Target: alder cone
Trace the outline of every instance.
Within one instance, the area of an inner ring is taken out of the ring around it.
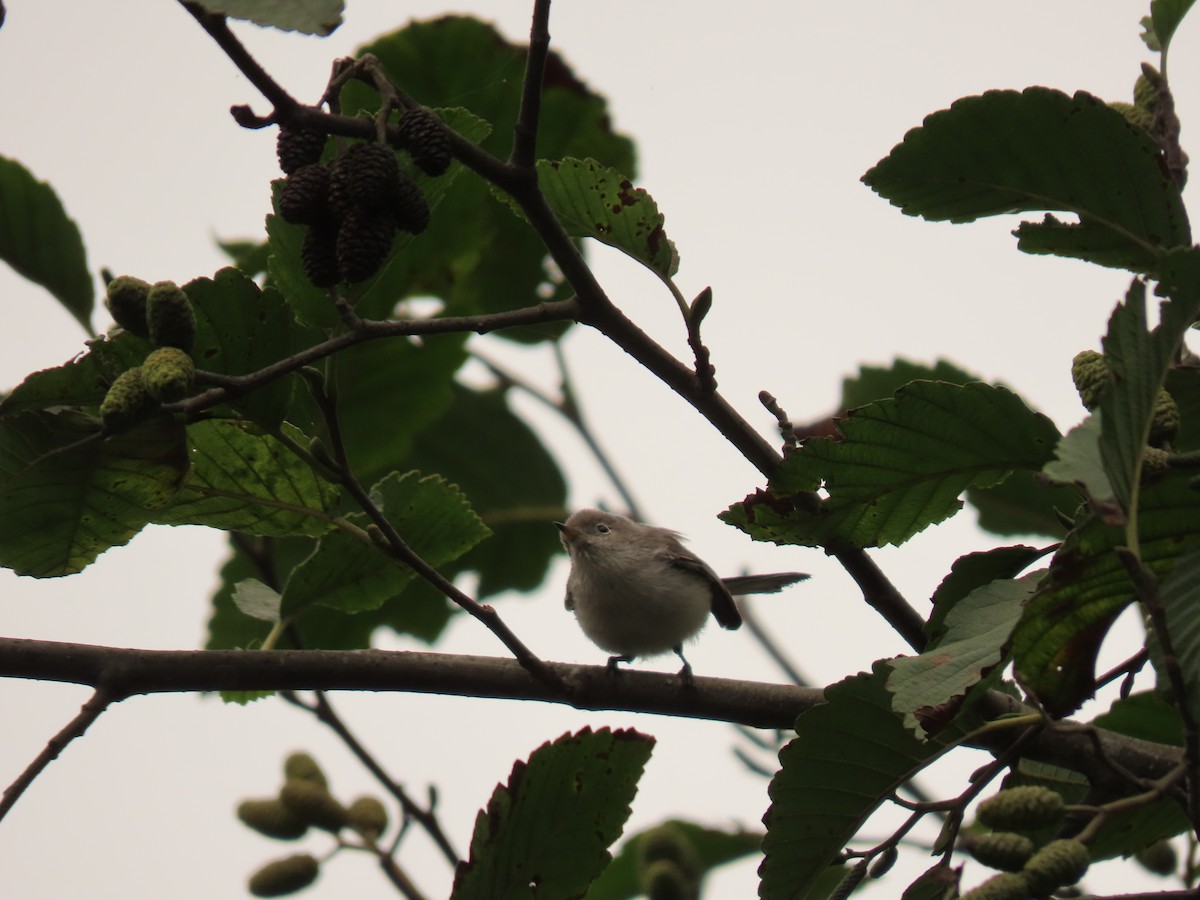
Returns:
[[[325,221],[311,225],[305,236],[301,251],[301,260],[305,274],[316,287],[323,288],[332,287],[342,280],[337,260],[337,245],[338,227],[331,222]]]
[[[284,173],[290,175],[302,167],[319,162],[325,145],[326,135],[322,132],[306,128],[295,128],[281,127],[277,136],[276,152],[280,168]]]
[[[391,206],[391,211],[398,227],[413,234],[419,234],[427,228],[430,220],[430,209],[418,185],[401,172],[393,191]]]
[[[329,185],[329,207],[334,217],[341,221],[354,209],[379,209],[388,202],[400,177],[400,171],[394,152],[388,147],[374,143],[359,143],[350,147],[334,161],[330,174]]]
[[[350,282],[363,281],[375,273],[389,254],[395,235],[396,221],[388,212],[356,208],[350,211],[340,225],[336,242],[336,264],[344,279]]]
[[[288,176],[284,183],[279,200],[280,214],[285,221],[294,224],[313,224],[328,216],[329,170],[325,165],[317,163],[301,167]]]
[[[417,166],[428,175],[437,176],[444,173],[452,160],[448,136],[437,117],[427,109],[419,108],[408,111],[401,119],[398,126],[398,144],[408,152]]]

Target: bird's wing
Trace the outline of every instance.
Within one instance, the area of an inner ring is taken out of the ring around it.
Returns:
[[[722,627],[732,630],[741,626],[742,619],[732,595],[712,569],[701,560],[685,552],[681,554],[672,554],[670,560],[672,565],[702,578],[709,588],[711,597],[711,609],[714,616]]]

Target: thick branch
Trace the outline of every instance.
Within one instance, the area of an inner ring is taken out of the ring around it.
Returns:
[[[547,663],[571,689],[569,698],[540,682],[512,659],[416,652],[358,651],[155,651],[7,638],[0,638],[0,676],[104,686],[115,700],[141,694],[230,690],[352,690],[393,691],[563,703],[580,709],[630,711],[731,722],[762,728],[790,729],[799,715],[824,699],[822,689],[703,677],[695,678],[695,690],[682,690],[677,676],[625,669],[615,679],[605,667]],[[1179,748],[1130,738],[1099,729],[1090,732],[1047,730],[1023,746],[1021,756],[1082,772],[1095,784],[1116,783],[1112,761],[1146,779],[1161,778],[1182,760]],[[1010,696],[993,691],[985,701],[987,717],[1031,712]],[[999,754],[1019,735],[998,729],[984,734],[971,745]]]

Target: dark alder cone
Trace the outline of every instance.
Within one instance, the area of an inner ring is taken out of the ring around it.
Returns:
[[[430,212],[428,205],[418,185],[401,172],[393,190],[393,197],[390,207],[398,227],[413,234],[418,234],[424,231],[429,224]]]
[[[319,162],[324,148],[326,136],[323,132],[305,128],[291,128],[281,127],[277,137],[277,156],[281,170],[286,174],[291,174],[302,167]]]
[[[324,165],[317,163],[301,167],[286,178],[279,200],[280,213],[284,220],[293,224],[313,224],[328,216],[329,169]]]
[[[301,252],[301,260],[306,275],[316,287],[325,288],[334,286],[341,280],[336,251],[338,230],[335,224],[328,222],[320,222],[309,227],[304,239]]]
[[[336,245],[336,264],[344,279],[349,282],[363,281],[375,273],[386,258],[390,250],[395,236],[396,224],[392,216],[386,212],[357,208],[350,211],[339,227]]]
[[[448,136],[435,115],[427,109],[419,108],[407,112],[401,119],[398,126],[398,144],[408,152],[417,166],[428,175],[437,176],[444,173],[452,160]]]
[[[399,168],[394,152],[388,147],[373,143],[359,143],[350,147],[334,161],[330,174],[329,191],[329,207],[334,216],[340,220],[357,208],[376,210],[386,204],[399,177]]]

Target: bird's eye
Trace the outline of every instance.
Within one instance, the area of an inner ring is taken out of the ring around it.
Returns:
[[[610,528],[607,524],[599,523],[596,527],[597,533],[602,534],[606,534],[610,533]]]

